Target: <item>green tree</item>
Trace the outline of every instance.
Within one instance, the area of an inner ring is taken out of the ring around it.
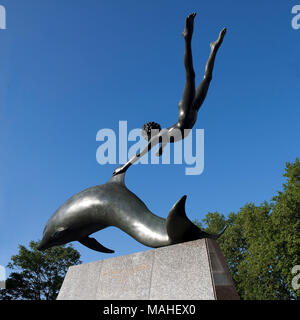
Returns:
[[[282,298],[300,298],[300,290],[296,291],[291,288],[291,283],[293,276],[290,270],[296,265],[300,265],[300,190],[300,164],[299,159],[296,159],[295,163],[286,163],[286,170],[283,176],[288,180],[283,186],[283,191],[278,193],[272,200],[273,208],[271,216],[272,226],[273,246],[276,262],[274,265],[274,271],[277,276],[276,288],[280,294]]]
[[[206,227],[206,231],[217,234],[225,225],[229,226],[226,231],[218,240],[226,260],[234,282],[241,298],[266,300],[275,299],[300,299],[300,290],[294,290],[291,285],[293,276],[291,271],[294,266],[300,264],[300,239],[299,235],[300,227],[300,167],[299,158],[293,163],[287,163],[284,176],[288,180],[283,184],[283,188],[269,203],[265,202],[257,206],[249,202],[236,213],[230,213],[227,218],[218,212],[208,213],[202,222]]]
[[[80,255],[78,251],[74,249],[71,245],[67,246],[53,247],[42,252],[38,251],[37,248],[38,242],[31,241],[29,245],[29,249],[24,246],[20,245],[18,254],[11,257],[11,261],[7,267],[12,270],[11,274],[6,281],[6,289],[0,290],[0,299],[7,300],[52,300],[56,298],[68,268],[73,265],[80,264]]]

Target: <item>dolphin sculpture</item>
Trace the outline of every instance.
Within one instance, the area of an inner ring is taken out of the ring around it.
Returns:
[[[89,248],[104,253],[113,253],[114,251],[105,247],[95,239],[88,237],[93,233],[110,226],[114,226],[122,230],[141,243],[152,248],[156,248],[193,240],[204,238],[210,238],[217,239],[225,230],[221,231],[218,235],[214,235],[206,233],[190,221],[187,217],[185,211],[186,195],[177,201],[169,213],[167,219],[162,218],[153,214],[139,198],[127,188],[124,181],[125,173],[112,177],[106,184],[95,186],[82,191],[72,197],[63,204],[53,215],[48,221],[44,229],[43,237],[37,249],[42,251],[54,246],[63,245],[73,241],[77,241]]]

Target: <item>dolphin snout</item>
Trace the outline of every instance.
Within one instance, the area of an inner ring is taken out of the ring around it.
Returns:
[[[44,251],[45,250],[45,246],[41,244],[40,243],[37,247],[38,250],[40,251]]]
[[[37,248],[39,251],[43,251],[49,248],[50,246],[50,244],[46,241],[43,239],[39,244],[37,247]]]

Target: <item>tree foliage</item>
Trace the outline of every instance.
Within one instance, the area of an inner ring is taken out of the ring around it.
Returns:
[[[72,265],[81,264],[79,252],[70,245],[66,247],[64,246],[50,248],[43,252],[38,251],[37,248],[38,242],[31,241],[28,248],[22,245],[19,246],[19,253],[11,257],[11,261],[7,267],[12,270],[11,274],[6,281],[6,289],[0,290],[0,299],[7,300],[51,300],[56,299],[58,293],[68,268]]]
[[[226,231],[218,241],[226,260],[234,282],[241,298],[266,300],[275,299],[300,299],[300,289],[296,291],[292,287],[292,279],[294,275],[290,272],[295,265],[300,265],[300,239],[299,235],[300,227],[300,162],[298,158],[294,163],[287,163],[284,176],[287,180],[282,189],[269,203],[265,202],[257,206],[249,202],[236,213],[230,213],[227,218],[217,212],[207,214],[201,223],[207,226],[206,231],[217,234],[224,226],[229,225]]]

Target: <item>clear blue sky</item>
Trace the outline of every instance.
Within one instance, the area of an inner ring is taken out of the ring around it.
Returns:
[[[195,127],[205,129],[205,170],[200,176],[184,176],[185,165],[138,165],[129,170],[126,184],[159,216],[166,217],[171,207],[182,195],[187,194],[187,214],[192,219],[202,219],[207,212],[218,211],[226,215],[251,201],[257,204],[269,199],[281,188],[285,163],[299,156],[300,135],[299,124],[300,32],[291,28],[291,9],[298,1],[252,0],[168,1],[36,0],[0,0],[7,10],[7,30],[0,30],[0,141],[1,145],[0,186],[0,265],[6,265],[20,244],[28,245],[29,241],[40,239],[45,222],[65,200],[85,188],[107,182],[116,165],[100,166],[96,161],[96,151],[99,144],[96,140],[96,132],[103,128],[118,129],[118,120],[128,120],[129,129],[141,127],[146,121],[157,121],[164,127],[171,125],[177,115],[177,104],[181,97],[184,81],[183,54],[184,42],[181,36],[186,15],[197,11],[193,41],[194,65],[198,83],[202,76],[205,63],[209,53],[209,43],[215,40],[220,30],[226,25],[228,32],[217,58],[212,85]],[[116,228],[109,228],[94,235],[104,245],[116,251],[115,256],[127,254],[148,249]],[[76,242],[74,246],[82,255],[83,263],[112,256],[91,251]]]

